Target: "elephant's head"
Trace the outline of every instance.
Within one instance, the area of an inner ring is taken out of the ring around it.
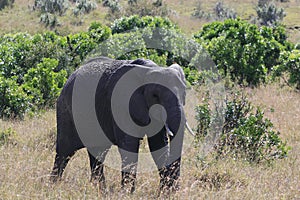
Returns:
[[[137,70],[130,76],[130,83],[134,82],[139,86],[134,89],[133,95],[130,96],[129,107],[129,112],[132,120],[139,128],[141,135],[138,136],[143,138],[143,133],[147,135],[150,149],[155,162],[160,171],[161,181],[161,186],[167,186],[169,187],[174,185],[174,180],[178,179],[180,172],[180,164],[183,138],[184,126],[186,121],[183,109],[185,102],[185,91],[186,87],[185,82],[185,77],[182,69],[177,63],[165,68],[152,65],[151,66],[143,65],[131,65],[132,70]],[[124,87],[123,91],[131,91],[125,88]]]
[[[152,156],[160,172],[161,180],[161,186],[174,186],[174,180],[178,179],[180,172],[180,166],[182,146],[183,140],[184,126],[186,122],[183,107],[185,103],[185,91],[186,87],[185,82],[185,77],[182,69],[179,65],[175,64],[165,68],[159,67],[151,61],[138,60],[124,65],[119,70],[124,70],[114,89],[112,96],[112,110],[114,118],[120,129],[134,137],[142,138],[146,133]]]

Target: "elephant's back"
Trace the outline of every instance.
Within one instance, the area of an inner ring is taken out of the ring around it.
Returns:
[[[119,68],[124,64],[130,63],[132,61],[122,60],[115,60],[110,58],[104,57],[98,57],[89,60],[82,66],[79,68],[80,74],[84,74],[101,75],[101,76],[104,74],[109,75]]]

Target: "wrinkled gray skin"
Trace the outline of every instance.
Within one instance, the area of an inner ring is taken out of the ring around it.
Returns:
[[[105,178],[103,172],[103,163],[107,152],[111,144],[117,145],[122,158],[122,187],[127,186],[132,193],[135,189],[136,169],[140,139],[148,133],[140,133],[139,137],[134,137],[123,132],[118,126],[114,120],[111,109],[111,97],[114,87],[120,78],[124,74],[134,67],[139,67],[145,69],[147,73],[136,77],[140,81],[146,78],[153,76],[158,79],[162,79],[169,80],[178,93],[176,95],[166,88],[155,84],[146,84],[135,91],[130,101],[130,114],[134,122],[140,126],[145,126],[149,124],[151,120],[156,120],[149,117],[149,108],[156,103],[165,107],[167,116],[166,124],[158,134],[147,138],[152,156],[157,166],[161,180],[160,181],[160,189],[166,188],[173,189],[177,187],[177,181],[180,174],[180,168],[182,145],[184,128],[180,124],[185,124],[185,119],[183,111],[183,107],[185,100],[185,83],[184,74],[181,68],[176,64],[167,68],[163,68],[158,66],[150,60],[139,59],[134,61],[118,61],[102,57],[95,59],[91,60],[81,67],[81,71],[77,70],[70,76],[62,91],[60,96],[57,101],[57,133],[56,156],[51,178],[54,181],[58,180],[61,176],[69,160],[77,150],[86,147],[89,155],[92,179],[100,182],[102,189],[105,189]],[[94,147],[88,147],[83,144],[77,131],[73,120],[72,109],[72,94],[75,78],[84,71],[91,73],[97,73],[101,71],[104,73],[98,84],[96,92],[95,105],[96,112],[99,124],[111,142],[110,144]],[[154,154],[153,152],[163,148],[163,155]],[[136,156],[128,156],[125,151],[134,152]],[[175,134],[172,136],[167,134],[168,129]],[[97,160],[94,156],[95,149],[98,153]],[[174,138],[176,133],[176,141],[168,145]]]

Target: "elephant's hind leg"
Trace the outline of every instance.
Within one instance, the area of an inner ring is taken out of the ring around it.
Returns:
[[[73,123],[67,120],[58,118],[57,137],[56,144],[56,155],[53,169],[52,171],[50,181],[51,179],[54,183],[55,182],[61,178],[65,168],[67,165],[70,159],[75,153],[79,149],[83,148],[83,145],[77,134],[75,127]]]
[[[89,159],[90,159],[91,177],[91,182],[94,182],[99,183],[99,186],[102,193],[105,193],[106,189],[105,179],[104,172],[104,161],[106,156],[109,149],[109,148],[102,150],[97,149],[99,148],[94,148],[92,149],[88,149]],[[96,157],[94,156],[97,155]]]

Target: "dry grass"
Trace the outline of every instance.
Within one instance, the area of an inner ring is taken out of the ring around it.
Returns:
[[[293,148],[286,159],[276,161],[271,165],[252,165],[246,162],[227,159],[209,163],[201,162],[196,157],[198,153],[196,148],[191,147],[183,155],[181,183],[181,190],[171,195],[170,199],[300,199],[300,173],[299,169],[300,163],[300,119],[300,94],[294,92],[287,88],[282,88],[277,85],[269,85],[255,89],[247,89],[251,100],[256,105],[260,105],[265,108],[266,114],[274,123],[276,127],[281,131],[283,139],[288,141],[288,145]],[[0,199],[95,199],[99,198],[110,199],[156,199],[158,194],[158,182],[159,178],[156,171],[138,174],[137,191],[132,195],[124,194],[120,189],[120,172],[106,166],[105,171],[109,192],[106,197],[101,196],[96,186],[92,185],[89,181],[90,174],[86,150],[80,150],[72,159],[67,167],[62,181],[57,184],[50,184],[49,177],[55,155],[54,151],[55,119],[55,112],[51,110],[33,118],[27,118],[23,121],[0,121],[0,132],[10,127],[17,133],[9,144],[0,147],[1,152],[0,157]],[[187,104],[196,103],[197,98],[189,91]],[[186,111],[191,119],[193,108],[187,106]],[[166,196],[160,198],[170,198]]]
[[[270,85],[255,89],[247,89],[253,104],[263,106],[266,116],[270,118],[280,132],[282,137],[292,148],[287,159],[275,161],[272,166],[264,165],[254,165],[241,161],[235,161],[228,159],[210,163],[201,162],[196,158],[199,153],[197,149],[190,147],[183,155],[181,183],[181,189],[176,194],[172,194],[171,199],[300,199],[300,153],[300,94],[292,91],[288,88],[283,88],[277,85]],[[87,154],[85,150],[80,150],[72,159],[67,167],[62,181],[54,185],[49,182],[49,174],[53,164],[55,153],[54,145],[55,125],[55,111],[51,110],[33,118],[27,118],[23,121],[0,121],[0,132],[9,128],[13,129],[16,133],[9,144],[0,146],[0,199],[96,199],[100,197],[98,189],[89,182],[90,173]],[[34,0],[16,0],[14,8],[0,11],[0,33],[24,31],[32,33],[41,32],[46,29],[39,23],[38,13],[32,11],[27,7],[32,4]],[[132,195],[123,194],[120,189],[120,172],[108,167],[105,170],[109,192],[105,199],[155,199],[158,194],[158,175],[156,171],[138,174],[137,191]],[[188,1],[180,0],[166,0],[169,6],[177,12],[177,16],[173,16],[173,20],[177,22],[185,32],[190,33],[199,29],[205,21],[192,19],[190,15],[197,0]],[[90,22],[97,20],[107,23],[104,18],[105,9],[100,6],[95,11],[85,17],[85,23],[81,26],[74,26],[75,18],[69,15],[62,16],[63,26],[58,29],[62,32],[75,32],[81,30],[86,30]],[[300,25],[299,0],[291,0],[286,9],[287,13],[284,23],[289,26]],[[242,1],[230,0],[223,1],[237,10],[246,19],[253,14],[253,0]],[[193,117],[194,110],[192,106],[187,106],[186,110],[190,123],[193,127],[196,123]],[[187,100],[188,105],[195,105],[199,99],[190,91]],[[208,11],[215,4],[216,0],[211,0],[203,3]],[[290,35],[293,41],[300,41],[299,30]]]

